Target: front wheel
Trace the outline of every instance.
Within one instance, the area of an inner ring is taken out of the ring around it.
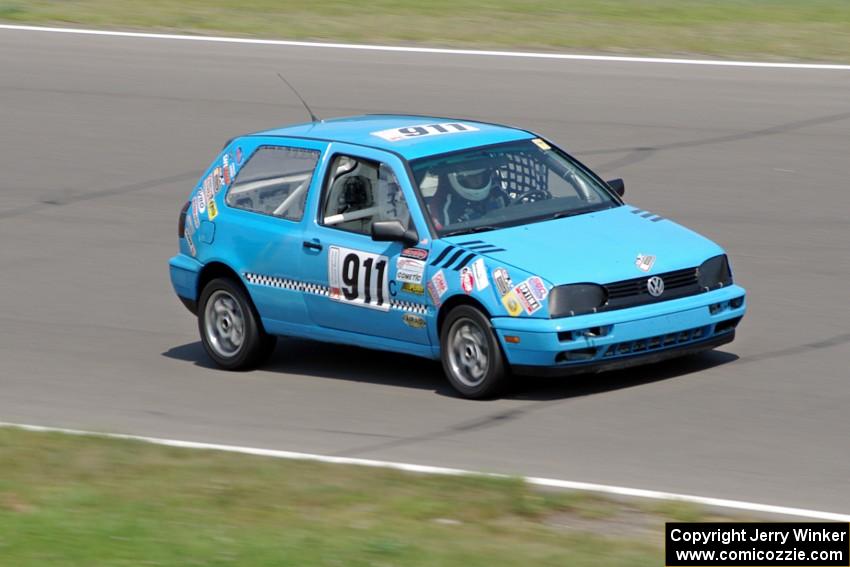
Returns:
[[[441,332],[441,357],[444,370],[452,386],[465,397],[474,399],[491,398],[503,392],[509,382],[509,372],[500,346],[491,328],[490,322],[484,314],[474,307],[463,305],[451,310],[443,324]]]
[[[211,281],[203,289],[199,303],[198,318],[199,330],[205,350],[217,365],[227,370],[241,370],[255,367],[265,361],[274,349],[276,338],[264,332],[249,297],[239,285],[229,279],[219,278]]]

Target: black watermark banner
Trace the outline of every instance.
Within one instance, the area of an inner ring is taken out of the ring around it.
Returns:
[[[667,523],[665,537],[665,558],[667,567],[699,567],[706,566],[763,567],[786,566],[821,567],[850,567],[850,524],[829,522],[764,523],[739,522],[713,523]]]

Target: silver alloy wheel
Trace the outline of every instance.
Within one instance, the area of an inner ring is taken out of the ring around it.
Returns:
[[[489,349],[485,330],[481,328],[479,324],[471,319],[464,317],[454,322],[449,330],[447,339],[448,355],[452,373],[460,382],[469,387],[478,387],[486,377],[489,367]]]
[[[242,346],[245,334],[245,325],[243,313],[240,305],[236,298],[227,291],[223,290],[215,290],[207,300],[205,308],[205,332],[208,343],[219,356],[229,358],[237,354]]]

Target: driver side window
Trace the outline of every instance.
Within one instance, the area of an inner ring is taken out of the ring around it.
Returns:
[[[335,156],[330,168],[331,174],[325,188],[322,224],[348,231],[370,235],[372,223],[376,221],[399,220],[405,228],[409,226],[410,214],[400,186],[394,173],[386,164],[344,155]]]

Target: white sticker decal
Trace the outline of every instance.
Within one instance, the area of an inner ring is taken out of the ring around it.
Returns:
[[[551,149],[551,145],[550,147],[546,142],[539,138],[536,138],[532,140],[533,143],[542,150],[546,151]]]
[[[480,258],[471,264],[477,291],[481,291],[485,289],[489,286],[489,279],[487,275],[484,259]]]
[[[400,282],[418,284],[422,283],[425,266],[425,262],[411,258],[399,257],[396,264],[397,269],[396,274],[396,280]]]
[[[333,300],[386,311],[389,307],[389,298],[387,268],[388,260],[386,256],[378,255],[362,251],[332,246],[329,250],[328,262],[329,296]]]
[[[200,189],[197,194],[198,204],[198,210],[201,215],[206,214],[206,200],[204,190]]]
[[[480,129],[468,124],[457,122],[446,122],[448,123],[425,124],[384,130],[370,133],[371,135],[379,137],[390,142],[395,142],[412,138],[418,138],[437,135],[452,134],[476,131]]]
[[[428,283],[428,289],[437,304],[442,297],[448,290],[448,285],[442,270],[440,270],[434,275]]]
[[[464,267],[460,273],[460,283],[461,287],[465,293],[470,294],[473,290],[475,282],[472,270],[468,267]]]
[[[651,269],[654,264],[656,258],[654,255],[650,255],[638,254],[635,263],[636,267],[642,271],[647,272]]]
[[[541,304],[535,297],[530,288],[528,281],[526,280],[515,287],[513,291],[523,308],[529,315],[532,314],[541,308]]]
[[[195,257],[197,254],[196,248],[192,238],[191,239],[191,235],[187,233],[185,237],[191,256]]]
[[[500,295],[503,296],[507,295],[511,290],[513,286],[511,279],[506,269],[500,267],[495,269],[493,272],[493,278]]]
[[[199,213],[198,209],[199,207],[198,198],[194,197],[192,200],[192,217],[196,230],[200,225]]]

